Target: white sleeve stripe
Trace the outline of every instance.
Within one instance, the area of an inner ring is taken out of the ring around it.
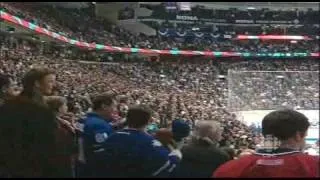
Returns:
[[[121,134],[130,135],[130,133],[126,132],[116,132],[117,134]]]
[[[95,150],[92,152],[96,153],[105,151],[105,149],[104,148],[100,148],[100,149]]]
[[[168,155],[171,156],[175,156],[179,158],[180,159],[182,159],[182,153],[178,150],[174,150]]]
[[[167,168],[170,164],[170,163],[169,159],[166,163],[155,172],[151,175],[154,176],[158,175],[161,171],[162,171]]]
[[[168,171],[171,173],[174,169],[176,166],[174,163],[172,166]]]

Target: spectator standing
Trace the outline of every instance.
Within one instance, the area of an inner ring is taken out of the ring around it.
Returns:
[[[77,126],[79,131],[78,146],[79,144],[78,171],[78,177],[91,177],[96,176],[97,171],[99,171],[100,154],[105,151],[104,146],[108,137],[113,133],[112,122],[112,118],[113,114],[116,110],[116,102],[114,96],[110,94],[103,94],[95,96],[92,102],[93,104],[93,112],[87,113],[85,118],[82,119],[77,122]]]
[[[59,156],[61,160],[61,170],[63,170],[65,175],[64,177],[69,177],[69,178],[73,177],[73,165],[75,154],[75,131],[73,125],[73,123],[68,121],[69,117],[66,118],[65,113],[66,115],[68,111],[66,99],[62,97],[56,96],[48,96],[50,97],[46,97],[46,102],[48,106],[55,114],[58,127],[58,132],[57,134],[61,151],[59,152]]]
[[[262,132],[265,137],[272,138],[267,140],[264,145],[265,147],[255,153],[249,153],[248,155],[240,157],[239,159],[228,162],[220,167],[214,172],[213,177],[253,178],[264,177],[319,177],[319,156],[311,156],[302,152],[305,144],[305,138],[307,134],[307,131],[310,125],[306,116],[294,110],[277,110],[279,111],[274,111],[265,116],[262,122]],[[274,147],[272,143],[276,143],[275,138],[280,139],[280,147]]]
[[[171,152],[166,148],[157,140],[146,132],[146,126],[152,122],[152,111],[143,106],[130,108],[127,114],[127,120],[128,128],[118,131],[109,137],[106,142],[106,149],[104,154],[105,164],[104,173],[103,177],[126,177],[130,178],[147,177],[169,177],[171,173],[172,173],[182,157],[180,150],[172,150]]]
[[[230,159],[227,153],[220,149],[219,150],[218,143],[221,138],[222,129],[219,123],[214,121],[199,121],[196,125],[195,129],[192,135],[191,141],[181,149],[183,157],[180,165],[177,170],[175,177],[184,178],[182,177],[189,178],[207,178],[211,176],[212,172],[216,169],[221,165],[226,162]]]
[[[4,177],[63,177],[63,174],[59,174],[60,170],[59,164],[56,160],[59,149],[57,144],[55,116],[53,112],[46,106],[43,100],[43,95],[48,95],[50,94],[55,83],[55,74],[47,69],[42,69],[33,69],[26,73],[22,81],[24,90],[19,96],[7,101],[0,109],[0,138],[1,136],[0,145],[1,149],[0,154],[0,170],[3,174]]]

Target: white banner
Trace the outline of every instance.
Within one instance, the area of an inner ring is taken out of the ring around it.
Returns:
[[[193,21],[197,21],[200,20],[196,17],[198,16],[188,16],[176,15],[176,20],[182,20]]]

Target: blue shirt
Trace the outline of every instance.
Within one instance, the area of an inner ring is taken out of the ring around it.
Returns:
[[[94,163],[98,158],[99,160],[99,153],[105,151],[104,146],[103,146],[107,139],[113,132],[112,126],[110,121],[105,119],[96,113],[92,112],[88,113],[85,118],[81,119],[77,122],[79,151],[79,160],[84,163],[89,163],[93,162]]]
[[[103,177],[132,177],[130,178],[139,177],[169,177],[179,162],[180,160],[179,156],[171,152],[166,148],[157,140],[153,137],[145,132],[143,132],[133,129],[123,129],[113,134],[106,140],[104,156],[103,157],[105,166],[101,172],[103,172]]]

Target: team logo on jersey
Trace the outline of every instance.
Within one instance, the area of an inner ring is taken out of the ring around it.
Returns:
[[[97,143],[101,143],[105,141],[108,137],[107,133],[98,133],[95,135],[95,139]]]
[[[158,147],[162,146],[161,142],[157,140],[153,140],[152,142],[152,146],[157,147]]]
[[[284,160],[282,159],[276,159],[272,160],[264,159],[260,159],[256,161],[256,164],[261,165],[276,166],[282,165],[284,164]]]

